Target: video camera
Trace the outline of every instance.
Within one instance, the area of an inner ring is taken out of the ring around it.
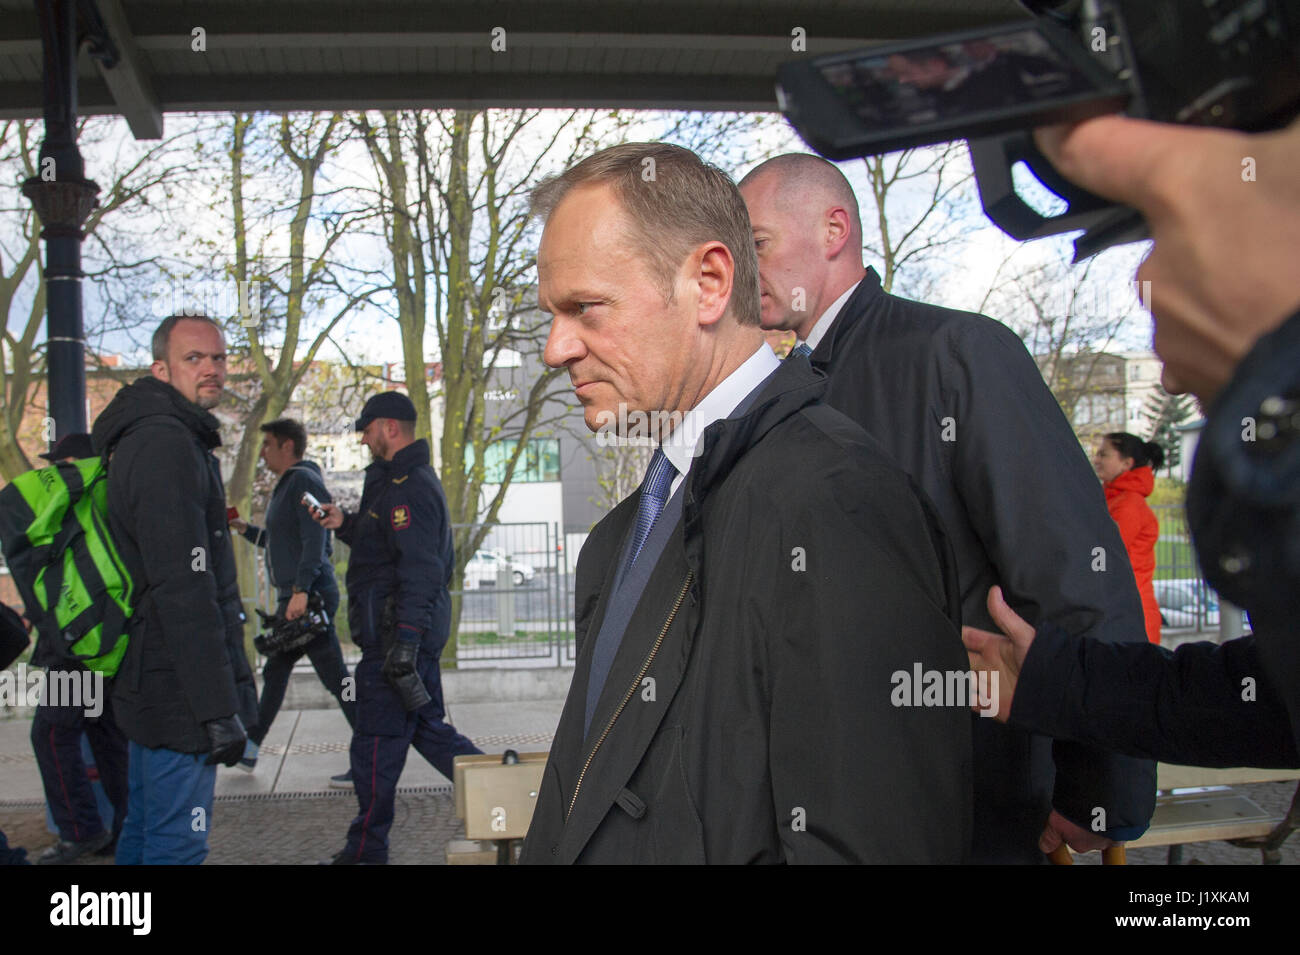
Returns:
[[[1061,178],[1033,143],[1031,132],[1035,126],[1078,121],[1118,110],[1132,117],[1253,132],[1285,127],[1300,111],[1300,0],[1020,0],[1036,19],[786,63],[778,73],[777,96],[781,111],[810,146],[829,159],[840,160],[967,138],[984,212],[1001,229],[1019,241],[1083,229],[1075,244],[1075,262],[1115,245],[1149,237],[1140,213],[1096,196]],[[1069,207],[1059,215],[1045,216],[1030,206],[1014,189],[1013,168],[1021,162]]]
[[[254,644],[259,653],[266,657],[299,649],[329,630],[329,621],[319,594],[313,593],[308,597],[308,609],[304,614],[293,620],[286,620],[278,615],[271,615],[257,609],[263,627],[267,632],[254,638]]]

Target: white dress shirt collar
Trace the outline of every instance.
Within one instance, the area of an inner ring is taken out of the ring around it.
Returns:
[[[671,485],[670,496],[676,493],[699,451],[705,429],[715,421],[728,417],[748,394],[756,388],[780,365],[780,361],[765,342],[744,362],[700,400],[698,404],[684,415],[681,423],[662,444],[664,454],[678,471]]]
[[[860,281],[850,287],[827,308],[818,319],[805,342],[810,349],[815,350],[822,339],[829,330],[835,319],[853,293],[858,287]]]

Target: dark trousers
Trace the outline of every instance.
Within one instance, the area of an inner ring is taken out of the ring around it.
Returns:
[[[454,756],[482,752],[468,739],[446,722],[438,661],[440,646],[422,645],[416,667],[432,700],[417,711],[407,712],[382,673],[384,653],[378,642],[363,642],[363,656],[357,668],[358,718],[350,749],[355,792],[360,808],[349,829],[345,850],[361,861],[380,863],[388,861],[388,836],[395,814],[396,787],[407,758],[408,747],[412,746],[442,774],[452,780]]]
[[[253,742],[260,745],[267,734],[281,706],[294,665],[305,653],[322,683],[335,697],[350,725],[355,727],[356,710],[355,693],[345,693],[346,683],[349,675],[333,622],[339,603],[339,592],[331,577],[331,586],[316,590],[321,596],[324,609],[330,621],[329,630],[298,650],[271,655],[266,661],[263,671],[263,686],[258,708],[259,712],[258,726],[248,734]],[[288,603],[289,594],[282,592],[276,612],[282,615]]]
[[[49,808],[62,840],[81,843],[100,834],[104,829],[91,781],[82,755],[81,736],[84,731],[88,739],[102,786],[114,809],[112,832],[115,839],[120,832],[126,818],[128,798],[128,742],[113,718],[108,692],[103,692],[103,711],[95,718],[86,717],[82,708],[40,705],[32,723],[31,738]]]

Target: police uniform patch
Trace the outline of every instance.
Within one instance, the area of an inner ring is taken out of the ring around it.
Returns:
[[[401,530],[410,526],[411,520],[410,512],[408,507],[404,505],[398,505],[391,510],[391,525],[394,530]]]

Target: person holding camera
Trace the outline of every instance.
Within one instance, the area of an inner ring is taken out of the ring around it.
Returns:
[[[341,600],[330,559],[329,533],[315,521],[302,501],[305,492],[325,503],[330,499],[317,463],[304,459],[307,432],[298,420],[283,418],[261,425],[264,436],[260,453],[267,468],[279,478],[266,509],[266,528],[256,527],[235,516],[230,525],[250,542],[268,551],[272,582],[277,590],[277,617],[295,621],[306,613],[310,595],[318,595],[328,628],[302,647],[270,654],[264,667],[257,728],[251,731],[240,767],[252,773],[256,766],[258,750],[280,708],[295,662],[306,653],[322,683],[337,700],[350,726],[355,726],[355,692],[350,691],[349,675],[332,620]],[[331,788],[352,788],[351,770],[330,778]]]
[[[358,511],[345,514],[335,503],[323,504],[312,513],[322,527],[334,530],[351,549],[347,575],[351,637],[363,649],[356,671],[357,713],[350,754],[359,810],[349,829],[345,847],[333,856],[330,864],[384,864],[388,861],[389,833],[394,818],[397,785],[411,745],[450,781],[455,756],[482,752],[445,720],[438,659],[449,637],[451,616],[450,585],[454,564],[452,533],[443,488],[431,465],[428,441],[415,435],[416,408],[408,396],[392,390],[369,398],[355,426],[374,460],[367,470]]]
[[[972,665],[999,674],[999,718],[1020,726],[1183,765],[1300,767],[1300,414],[1300,175],[1300,119],[1279,131],[1249,134],[1109,116],[1037,132],[1038,145],[1062,174],[1099,195],[1129,204],[1145,215],[1155,245],[1138,271],[1155,323],[1154,348],[1164,362],[1163,383],[1171,393],[1191,391],[1208,411],[1188,491],[1188,521],[1201,568],[1221,597],[1249,611],[1253,634],[1221,644],[1186,643],[1173,652],[1148,644],[1103,646],[1057,627],[1032,627],[1008,607],[996,587],[988,595],[989,610],[1005,636],[972,628],[962,631]]]

